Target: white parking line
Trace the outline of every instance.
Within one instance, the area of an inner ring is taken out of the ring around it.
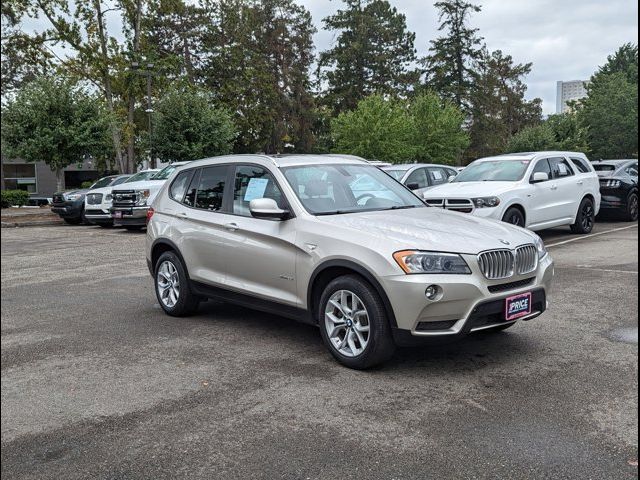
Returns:
[[[578,237],[564,241],[551,244],[545,246],[548,248],[559,246],[594,237],[600,236],[606,234],[625,230],[638,227],[638,224],[634,224],[629,226],[617,228],[593,234]]]

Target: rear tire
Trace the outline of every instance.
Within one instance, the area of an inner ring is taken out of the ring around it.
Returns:
[[[627,204],[626,208],[625,217],[624,217],[626,221],[633,222],[638,220],[638,196],[637,192],[632,192],[629,196],[627,200]]]
[[[523,214],[520,209],[513,207],[507,210],[503,217],[502,221],[509,224],[521,227],[525,227],[525,218]]]
[[[595,221],[595,208],[592,200],[588,198],[584,198],[581,203],[576,218],[576,222],[571,227],[571,232],[578,234],[589,234],[593,229]]]
[[[200,298],[192,293],[190,284],[185,267],[179,257],[173,251],[169,251],[162,254],[157,261],[154,270],[154,287],[157,299],[159,304],[166,314],[177,317],[183,317],[192,315],[197,311]]]
[[[356,275],[345,275],[335,279],[327,285],[321,296],[317,313],[321,334],[323,341],[336,360],[345,366],[355,369],[366,369],[383,363],[391,358],[396,348],[384,305],[376,290],[362,278]]]

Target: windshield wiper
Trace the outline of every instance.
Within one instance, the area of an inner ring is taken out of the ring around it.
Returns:
[[[315,213],[314,215],[318,216],[337,215],[345,214],[354,213],[361,211],[362,210],[336,210],[332,211],[328,211]]]
[[[401,205],[397,206],[393,206],[383,210],[395,210],[406,209],[417,208],[421,206],[422,205]]]

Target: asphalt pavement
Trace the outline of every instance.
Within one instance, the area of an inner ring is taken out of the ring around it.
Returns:
[[[62,479],[106,478],[113,479],[211,478],[238,479],[452,479],[519,478],[613,479],[638,478],[638,226],[624,223],[600,223],[593,236],[575,237],[564,228],[542,233],[558,265],[550,310],[537,320],[522,323],[504,333],[476,335],[458,343],[399,351],[391,362],[378,369],[359,373],[337,365],[323,346],[317,329],[285,319],[221,303],[207,302],[194,318],[178,319],[165,316],[157,305],[143,255],[144,233],[71,226],[2,229],[1,256],[2,331],[1,468],[3,478]]]

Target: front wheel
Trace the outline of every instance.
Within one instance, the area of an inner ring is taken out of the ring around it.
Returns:
[[[345,275],[335,279],[328,284],[321,296],[319,304],[318,317],[323,341],[331,353],[341,364],[354,369],[365,369],[385,362],[394,354],[395,346],[385,308],[377,292],[363,279],[355,275]]]
[[[197,310],[200,298],[192,293],[185,268],[180,259],[174,252],[169,251],[162,254],[156,263],[154,278],[156,296],[161,307],[168,315],[173,316],[180,317],[192,315]]]
[[[144,227],[140,225],[125,225],[125,229],[128,231],[139,231]]]
[[[70,225],[78,225],[82,223],[82,218],[74,217],[67,217],[63,218],[64,222]]]
[[[516,208],[509,208],[503,217],[502,221],[516,226],[523,227],[525,226],[525,218],[523,214],[520,209]]]
[[[571,227],[572,233],[583,234],[589,234],[593,229],[595,221],[595,209],[592,199],[586,198],[581,202],[575,222]]]

